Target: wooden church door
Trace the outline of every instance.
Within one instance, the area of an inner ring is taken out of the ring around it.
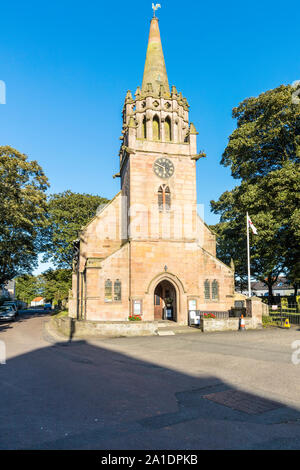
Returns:
[[[156,287],[154,297],[154,320],[162,320],[163,316],[163,308],[162,289],[162,285],[161,287],[160,285]]]

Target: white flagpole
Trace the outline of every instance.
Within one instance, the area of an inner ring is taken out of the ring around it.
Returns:
[[[248,296],[251,297],[251,287],[250,268],[250,252],[249,233],[249,224],[248,211],[246,216],[247,230],[247,253],[248,271]]]

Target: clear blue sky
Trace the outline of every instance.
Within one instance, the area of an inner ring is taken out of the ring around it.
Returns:
[[[118,171],[119,138],[121,130],[121,110],[127,89],[134,91],[141,84],[151,15],[151,0],[99,1],[53,0],[49,2],[17,0],[1,4],[0,54],[1,58],[0,79],[6,82],[8,103],[0,106],[0,145],[11,145],[39,162],[50,180],[51,192],[71,191],[97,194],[111,198],[119,189],[119,179],[113,180],[112,175]],[[235,185],[229,170],[219,165],[220,158],[235,124],[231,117],[231,109],[245,98],[300,78],[299,1],[292,0],[286,3],[276,1],[254,0],[250,2],[232,1],[201,2],[197,1],[161,0],[162,7],[158,13],[169,82],[186,96],[191,107],[190,117],[199,132],[197,149],[206,151],[208,158],[198,161],[198,202],[205,204],[205,218],[208,223],[215,223],[219,218],[210,213],[209,201]]]

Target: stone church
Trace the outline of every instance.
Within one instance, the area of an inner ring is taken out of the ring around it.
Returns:
[[[119,157],[120,170],[114,177],[120,178],[120,191],[105,207],[99,208],[96,215],[81,231],[78,239],[75,243],[72,289],[69,300],[69,315],[80,320],[103,321],[125,321],[131,315],[140,315],[143,321],[172,320],[181,324],[188,324],[188,310],[211,312],[230,310],[234,302],[234,270],[217,259],[215,236],[197,213],[196,172],[197,161],[205,155],[197,153],[197,133],[194,125],[189,122],[189,106],[187,100],[173,85],[170,90],[159,31],[158,19],[154,16],[151,21],[142,86],[137,88],[134,97],[128,90],[123,109],[123,124]]]

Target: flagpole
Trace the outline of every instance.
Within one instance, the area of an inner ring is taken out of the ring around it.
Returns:
[[[251,297],[251,287],[250,268],[250,252],[249,233],[249,224],[248,211],[246,216],[247,232],[247,255],[248,273],[248,297]]]

